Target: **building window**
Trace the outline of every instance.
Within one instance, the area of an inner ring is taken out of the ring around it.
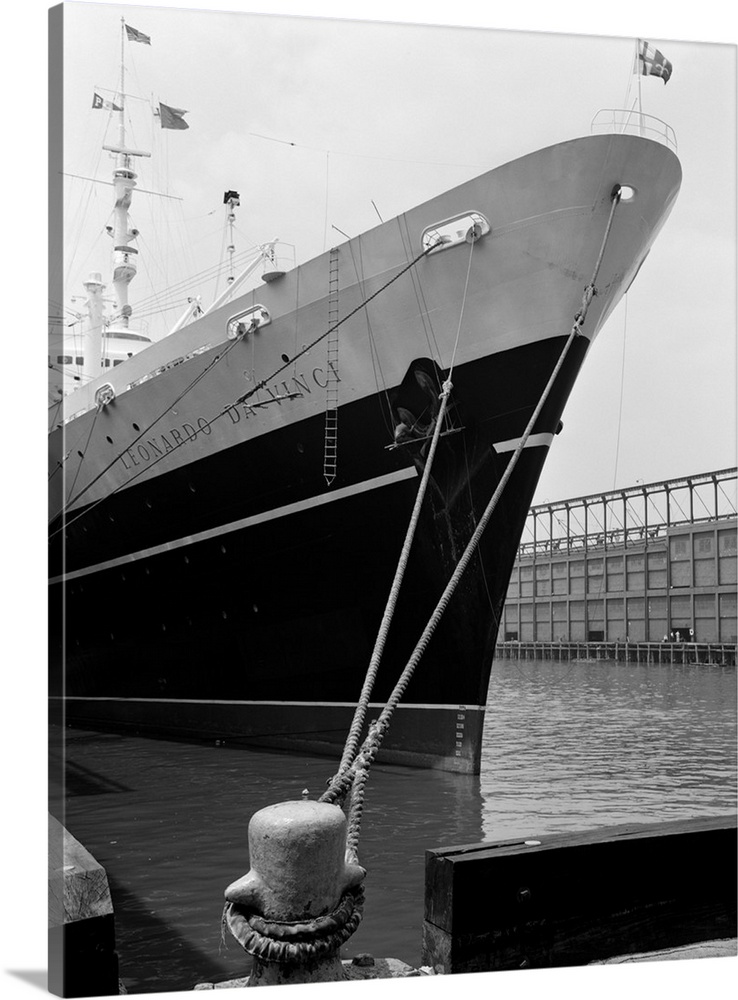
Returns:
[[[719,549],[721,554],[726,553],[736,553],[737,543],[736,529],[724,530],[719,532]]]
[[[667,584],[666,551],[660,552],[652,552],[648,554],[648,589],[665,589]]]
[[[689,554],[688,537],[673,537],[670,541],[671,560],[683,560],[689,558]]]
[[[678,561],[672,563],[671,570],[671,587],[690,587],[692,583],[691,564],[687,561]]]
[[[713,534],[704,532],[695,534],[694,539],[694,550],[695,558],[699,558],[712,555],[713,551]]]
[[[735,642],[737,637],[736,613],[737,609],[736,594],[719,594],[719,618],[720,642]]]

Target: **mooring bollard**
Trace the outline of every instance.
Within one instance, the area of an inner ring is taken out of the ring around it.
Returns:
[[[254,961],[248,986],[335,981],[345,978],[338,951],[358,927],[362,913],[364,868],[346,860],[347,820],[341,808],[333,804],[303,799],[266,807],[252,816],[248,831],[251,870],[226,888],[224,921],[232,934]]]

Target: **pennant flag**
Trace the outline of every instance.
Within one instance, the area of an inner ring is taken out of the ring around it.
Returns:
[[[103,109],[115,111],[122,111],[123,109],[115,104],[115,103],[104,99],[96,93],[94,93],[92,107],[94,109]]]
[[[184,120],[183,116],[188,112],[184,110],[171,107],[161,103],[159,105],[159,116],[162,129],[176,129],[180,130],[189,128],[189,124]]]
[[[150,45],[151,43],[150,37],[125,23],[125,28],[127,35],[128,41],[135,41]]]
[[[639,39],[639,46],[638,57],[641,75],[651,75],[663,78],[665,85],[670,78],[672,73],[672,65],[670,61],[666,59],[660,51],[652,47],[645,41]]]

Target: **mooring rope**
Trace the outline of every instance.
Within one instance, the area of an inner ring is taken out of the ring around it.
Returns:
[[[443,427],[450,394],[453,387],[451,380],[458,348],[468,288],[474,244],[476,240],[472,239],[456,335],[448,375],[442,386],[442,391],[439,397],[441,401],[422,475],[400,555],[370,660],[339,765],[339,773],[344,772],[353,762],[356,756],[368,708],[370,696],[375,682],[405,573],[432,469],[437,447]]]
[[[574,323],[558,360],[512,456],[450,579],[415,648],[378,719],[373,725],[352,765],[336,775],[319,800],[338,804],[343,802],[348,792],[352,791],[346,856],[356,857],[367,772],[377,755],[394,713],[433,634],[463,574],[476,551],[482,535],[508,482],[575,339],[580,336],[589,306],[596,292],[595,286],[612,226],[615,210],[620,200],[621,188],[618,183],[611,191],[611,206],[607,224],[591,280],[584,290],[581,309],[575,316]]]
[[[236,338],[228,343],[224,350],[213,358],[203,370],[196,376],[190,382],[164,410],[129,442],[123,452],[118,454],[82,489],[74,496],[67,500],[60,511],[51,519],[50,523],[62,516],[97,482],[103,477],[116,462],[120,460],[125,451],[131,448],[143,437],[179,403],[181,399],[197,385],[213,367],[225,358],[241,338]]]

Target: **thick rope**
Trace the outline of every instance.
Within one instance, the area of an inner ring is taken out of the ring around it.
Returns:
[[[76,486],[77,480],[80,474],[84,460],[87,454],[92,436],[102,407],[99,404],[96,408],[94,416],[91,422],[89,432],[84,446],[79,465],[78,465],[71,485],[69,488],[69,494],[72,494]],[[64,460],[71,454],[71,448]],[[58,466],[61,467],[62,463]]]
[[[230,342],[222,352],[214,357],[208,364],[156,418],[152,421],[125,447],[129,449],[145,436],[156,424],[168,414],[173,407],[179,403],[184,396],[194,388],[215,365],[222,361],[239,341],[238,337]],[[69,509],[74,504],[97,482],[104,476],[121,457],[123,453],[117,455],[82,489],[74,496],[67,500],[62,509],[50,520],[52,521],[64,515]]]
[[[339,773],[346,770],[355,758],[368,707],[370,696],[377,674],[393,617],[419,519],[423,502],[426,492],[452,386],[450,381],[445,381],[440,398],[441,402],[427,458],[393,581],[359,698],[339,766]]]
[[[453,387],[451,380],[457,352],[467,295],[474,244],[472,240],[457,329],[448,376],[442,387],[441,402],[427,456],[398,563],[363,684],[341,758],[338,773],[344,772],[355,759],[368,708],[369,701],[378,671],[402,584],[432,469],[438,443],[442,430],[450,393]]]
[[[354,933],[362,919],[364,896],[363,885],[346,891],[333,911],[309,920],[277,922],[267,920],[255,912],[233,903],[225,903],[222,919],[223,931],[227,928],[246,952],[262,961],[284,964],[301,965],[337,951]]]
[[[596,291],[595,285],[612,225],[615,210],[620,199],[620,186],[616,184],[611,193],[612,204],[605,232],[591,280],[584,290],[581,309],[577,314],[571,331],[548,381],[521,438],[440,599],[378,720],[365,740],[353,766],[346,771],[337,775],[327,790],[321,797],[321,801],[336,802],[344,799],[359,771],[368,770],[376,757],[395,710],[463,574],[476,551],[482,535],[508,482],[575,339],[580,336],[589,306]],[[358,841],[364,779],[356,797],[352,794],[352,811],[356,812],[357,819],[350,826],[353,851]]]

